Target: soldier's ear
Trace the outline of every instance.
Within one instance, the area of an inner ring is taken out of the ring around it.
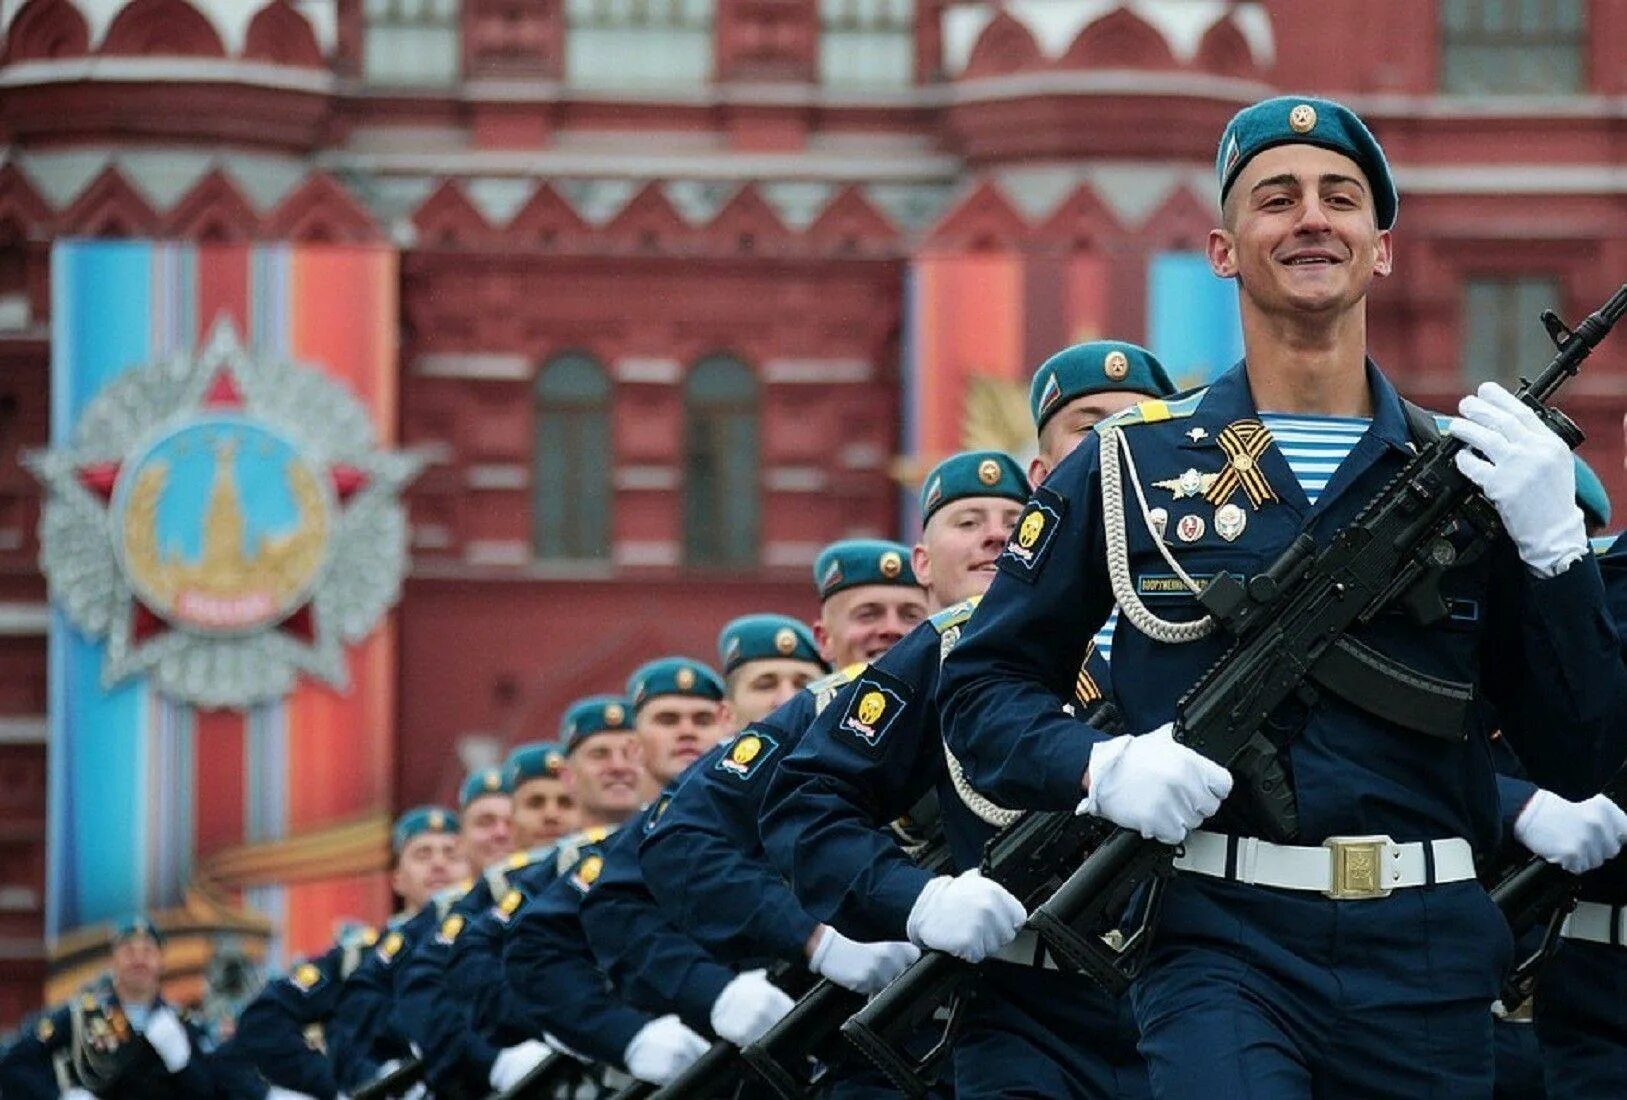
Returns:
[[[1235,257],[1235,241],[1230,232],[1222,228],[1215,228],[1210,231],[1206,245],[1206,252],[1212,270],[1216,276],[1223,278],[1234,278],[1238,272]]]

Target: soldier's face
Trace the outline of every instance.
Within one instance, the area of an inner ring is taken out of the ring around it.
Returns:
[[[1212,269],[1222,277],[1239,279],[1246,316],[1250,307],[1265,315],[1339,314],[1361,302],[1374,278],[1386,276],[1391,268],[1391,234],[1378,229],[1371,190],[1361,169],[1347,156],[1317,146],[1289,144],[1260,152],[1244,167],[1228,193],[1223,228],[1211,232],[1208,249]]]
[[[882,655],[927,615],[925,595],[921,589],[897,585],[861,585],[840,591],[825,600],[813,629],[822,656],[831,667],[839,668],[858,662],[868,662]]]
[[[1030,463],[1028,472],[1031,485],[1038,486],[1060,462],[1075,450],[1093,427],[1103,419],[1147,399],[1149,395],[1128,391],[1113,391],[1080,395],[1067,403],[1047,420],[1039,436],[1039,452]]]
[[[398,857],[396,867],[392,875],[392,888],[401,896],[408,911],[418,911],[437,892],[468,876],[472,872],[458,836],[444,833],[422,833],[408,841]]]
[[[597,732],[579,744],[567,758],[567,767],[564,774],[566,791],[574,798],[580,813],[598,823],[608,820],[619,820],[637,810],[640,800],[641,762],[635,734],[629,730]]]
[[[515,847],[522,850],[549,844],[577,828],[576,802],[561,777],[539,777],[524,781],[515,789],[513,822]]]
[[[155,940],[145,935],[133,935],[121,940],[111,950],[111,966],[114,984],[121,1002],[134,1004],[151,1002],[156,996],[162,971],[162,952]]]
[[[639,709],[635,724],[646,770],[660,785],[668,782],[720,740],[725,730],[721,703],[683,696],[665,695],[649,700]]]
[[[507,855],[514,848],[514,836],[511,822],[513,805],[510,795],[499,793],[480,795],[470,802],[460,815],[460,824],[464,846],[470,861],[477,867],[483,867]]]
[[[760,720],[791,698],[800,690],[822,674],[822,669],[810,662],[786,658],[772,658],[745,662],[729,675],[728,703],[736,729]]]
[[[950,502],[932,515],[923,531],[922,540],[912,551],[912,563],[916,576],[926,585],[934,607],[940,609],[985,591],[993,580],[996,559],[1001,552],[1022,509],[1017,501],[992,497],[975,497]]]

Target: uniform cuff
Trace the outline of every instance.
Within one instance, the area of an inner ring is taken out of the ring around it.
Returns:
[[[1515,821],[1526,805],[1539,788],[1535,783],[1525,779],[1498,774],[1496,778],[1499,804],[1499,814],[1505,836],[1512,835]]]
[[[897,865],[887,868],[881,878],[875,891],[869,900],[875,902],[875,912],[880,921],[879,929],[886,940],[907,941],[907,924],[909,915],[921,893],[934,876],[919,866],[900,860]]]

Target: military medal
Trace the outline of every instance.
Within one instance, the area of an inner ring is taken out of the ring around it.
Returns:
[[[1207,437],[1207,432],[1204,428],[1195,426],[1187,431],[1185,434],[1194,444],[1200,442]]]
[[[1233,541],[1241,535],[1247,525],[1247,515],[1241,507],[1233,503],[1228,503],[1217,509],[1214,519],[1216,533],[1227,542]]]
[[[1182,542],[1195,542],[1203,536],[1205,529],[1205,523],[1201,516],[1194,514],[1189,514],[1182,517],[1177,524],[1177,535]]]
[[[1151,530],[1159,541],[1164,541],[1166,534],[1169,517],[1168,511],[1161,507],[1150,509],[1147,516]]]

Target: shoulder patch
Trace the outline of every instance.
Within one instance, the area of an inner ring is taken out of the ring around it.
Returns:
[[[590,853],[580,860],[569,874],[568,880],[571,886],[584,895],[589,891],[602,872],[603,866],[603,857],[597,853]]]
[[[49,1042],[55,1032],[55,1026],[51,1018],[47,1016],[40,1019],[35,1028],[35,1036],[42,1043]]]
[[[453,914],[445,919],[440,926],[436,936],[436,943],[445,946],[449,946],[455,942],[465,925],[465,918],[460,914]]]
[[[1066,513],[1068,501],[1058,493],[1041,485],[1036,488],[1032,497],[1020,515],[1005,548],[997,558],[996,564],[1002,571],[1030,584],[1043,567],[1058,529]]]
[[[729,750],[719,757],[713,768],[747,782],[761,769],[763,765],[778,749],[779,743],[776,738],[754,726],[748,726],[731,744]]]
[[[849,696],[844,714],[837,726],[837,730],[848,735],[867,748],[876,747],[909,705],[912,693],[908,686],[891,676],[872,668],[859,679]]]
[[[1126,427],[1184,418],[1193,415],[1207,391],[1205,386],[1173,399],[1149,399],[1114,414],[1098,423],[1095,427]]]
[[[399,931],[391,931],[379,942],[376,952],[381,961],[389,963],[398,955],[404,943],[404,936]]]
[[[944,634],[952,628],[960,626],[967,622],[982,599],[982,595],[978,594],[944,609],[931,616],[929,620],[940,635]]]
[[[303,963],[295,967],[288,977],[289,983],[303,994],[309,994],[324,982],[324,975],[320,968],[311,963]]]

